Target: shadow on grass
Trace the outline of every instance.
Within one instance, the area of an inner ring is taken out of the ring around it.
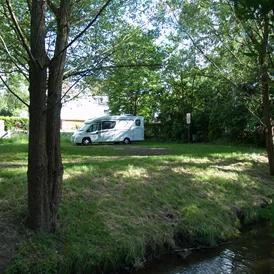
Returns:
[[[97,200],[102,210],[112,214],[117,206],[117,215],[132,219],[133,215],[137,218],[139,210],[143,211],[140,216],[159,215],[156,219],[164,219],[168,216],[178,216],[176,222],[181,223],[183,219],[185,227],[187,218],[191,219],[187,228],[193,228],[194,224],[203,222],[211,228],[212,218],[219,224],[221,229],[216,230],[215,238],[225,236],[226,226],[229,221],[222,218],[232,216],[233,222],[238,218],[238,213],[259,205],[270,189],[273,189],[271,177],[267,175],[267,163],[258,164],[255,160],[246,160],[246,164],[240,159],[232,159],[212,158],[164,156],[139,157],[139,152],[137,155],[125,157],[106,157],[102,163],[100,156],[97,162],[95,158],[83,162],[65,163],[66,176],[65,183],[65,189],[70,190],[65,195],[69,202],[70,197],[74,196]],[[112,222],[110,217],[106,223]],[[214,208],[210,213],[209,208]],[[115,223],[121,223],[117,219]],[[110,227],[116,226],[112,223]],[[197,212],[197,218],[194,217]]]
[[[145,256],[146,248],[155,253],[164,248],[172,248],[177,243],[178,235],[183,235],[184,240],[194,240],[211,245],[236,236],[239,231],[243,217],[247,223],[257,219],[256,211],[269,192],[274,190],[272,179],[267,173],[267,166],[266,162],[258,163],[255,158],[236,155],[230,157],[188,157],[177,155],[146,156],[142,157],[139,152],[133,155],[121,157],[106,157],[101,161],[103,156],[87,158],[85,162],[71,162],[65,164],[64,194],[61,209],[62,215],[60,221],[66,235],[70,233],[65,227],[72,227],[77,223],[70,237],[76,234],[83,235],[85,244],[84,248],[96,246],[104,246],[101,251],[101,258],[95,264],[103,264],[106,256],[114,257],[118,260],[113,262],[114,266],[118,261],[133,265],[137,257]],[[96,230],[96,223],[98,219],[103,226]],[[71,241],[66,241],[68,247]],[[66,223],[61,223],[64,218]],[[82,250],[79,243],[78,249]]]
[[[248,148],[240,149],[202,145],[150,144],[150,146],[141,143],[128,146],[116,145],[99,145],[87,147],[63,146],[62,151],[65,170],[63,188],[63,197],[60,208],[60,217],[56,235],[51,241],[47,251],[42,251],[40,244],[33,244],[33,237],[27,239],[21,251],[27,263],[29,256],[37,249],[33,262],[35,266],[47,263],[53,268],[56,261],[61,263],[65,274],[70,270],[91,272],[99,266],[102,270],[119,267],[126,264],[133,265],[138,258],[143,258],[148,248],[153,256],[168,248],[173,248],[178,242],[178,235],[183,235],[184,240],[197,240],[206,244],[213,245],[219,241],[234,237],[239,232],[240,218],[245,217],[246,221],[256,220],[256,210],[269,193],[274,191],[272,178],[268,174],[268,167],[264,156],[252,154]],[[2,200],[6,200],[11,205],[15,198],[25,193],[27,186],[25,170],[16,168],[0,172]],[[17,194],[12,196],[7,193],[15,193],[14,188],[17,183]],[[52,261],[45,261],[48,252]],[[17,166],[16,161],[10,164]],[[14,177],[21,178],[19,182]],[[16,169],[17,176],[13,176]],[[24,262],[22,257],[19,262]],[[17,202],[23,202],[23,198]]]

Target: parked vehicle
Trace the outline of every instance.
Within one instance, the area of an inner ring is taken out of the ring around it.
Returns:
[[[89,145],[93,143],[110,142],[118,143],[123,142],[124,144],[128,144],[135,141],[144,141],[144,118],[141,116],[124,115],[116,116],[110,116],[105,116],[94,118],[89,119],[84,122],[83,126],[74,133],[71,138],[71,143],[79,145]]]

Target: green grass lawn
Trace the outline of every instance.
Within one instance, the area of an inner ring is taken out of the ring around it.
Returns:
[[[14,238],[21,238],[8,273],[102,273],[107,270],[137,264],[145,257],[149,257],[173,249],[180,243],[193,242],[214,246],[220,242],[238,236],[241,225],[259,220],[257,210],[261,205],[274,191],[274,182],[269,173],[265,150],[244,146],[227,146],[204,144],[182,144],[176,143],[144,142],[127,145],[112,145],[74,146],[64,137],[62,141],[62,154],[64,166],[63,196],[60,208],[58,226],[55,235],[34,233],[24,228],[24,219],[27,213],[27,141],[23,138],[12,140],[0,140],[0,208],[1,226],[14,232]]]

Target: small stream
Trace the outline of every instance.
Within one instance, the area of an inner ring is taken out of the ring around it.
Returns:
[[[274,273],[274,238],[269,235],[269,231],[264,223],[255,225],[249,226],[248,231],[243,231],[240,237],[231,241],[230,243],[211,249],[197,250],[193,251],[185,260],[181,259],[176,255],[167,255],[163,256],[158,260],[147,262],[144,269],[132,273],[135,274],[206,274],[227,274],[231,273],[248,274],[267,274]]]

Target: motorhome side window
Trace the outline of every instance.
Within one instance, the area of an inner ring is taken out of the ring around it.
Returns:
[[[88,132],[93,132],[98,130],[98,124],[92,124],[87,131]]]
[[[135,121],[135,125],[138,126],[142,125],[141,124],[141,120],[140,119],[136,119]]]
[[[116,122],[114,121],[103,121],[102,123],[102,127],[103,131],[105,129],[113,129],[115,126]]]

